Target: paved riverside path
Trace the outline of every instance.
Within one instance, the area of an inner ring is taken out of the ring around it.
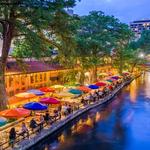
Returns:
[[[133,78],[132,80],[124,82],[124,83],[117,88],[110,94],[104,98],[99,100],[100,101],[93,103],[95,104],[86,105],[85,107],[78,110],[69,115],[65,118],[56,122],[57,123],[53,123],[49,128],[44,128],[41,132],[34,136],[29,139],[27,139],[23,140],[16,144],[15,143],[15,147],[14,150],[26,150],[30,148],[48,136],[49,136],[55,132],[59,129],[66,125],[68,123],[76,118],[87,111],[100,105],[105,103],[106,102],[107,102],[113,98],[123,87],[127,85],[131,82],[132,82]],[[12,149],[10,148],[8,148],[8,150]]]

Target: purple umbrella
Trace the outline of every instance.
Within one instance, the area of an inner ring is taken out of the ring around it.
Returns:
[[[31,93],[36,95],[37,96],[41,96],[45,94],[45,93],[39,90],[35,89],[30,89],[32,90],[28,90],[27,93]]]

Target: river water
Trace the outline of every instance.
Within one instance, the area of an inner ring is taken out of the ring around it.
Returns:
[[[84,114],[49,138],[47,138],[31,149],[34,150],[150,150],[150,74],[148,71],[146,74],[139,78],[133,81],[130,85],[126,87],[115,97],[114,97],[112,101],[102,106],[96,108]]]

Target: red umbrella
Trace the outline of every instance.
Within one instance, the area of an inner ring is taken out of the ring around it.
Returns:
[[[85,86],[81,86],[77,88],[79,90],[83,92],[87,93],[91,91],[91,89]]]
[[[13,109],[8,109],[1,112],[0,111],[0,116],[2,116],[8,118],[19,118],[29,116],[31,112],[30,111],[23,108],[17,108]]]
[[[105,86],[108,85],[104,82],[98,82],[94,85],[101,86]]]
[[[50,98],[46,97],[47,98],[41,98],[40,101],[41,103],[48,104],[59,104],[60,102],[60,101],[54,98]]]
[[[123,72],[123,75],[130,75],[130,73],[128,72]]]
[[[55,92],[55,89],[47,87],[43,87],[39,89],[40,91],[45,92]]]

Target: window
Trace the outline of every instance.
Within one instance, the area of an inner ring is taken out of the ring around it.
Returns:
[[[35,76],[35,82],[38,82],[38,77],[36,73]]]
[[[48,74],[44,73],[44,81],[46,81],[46,75]]]
[[[9,87],[12,87],[13,83],[13,77],[9,77]]]
[[[22,75],[24,76],[21,76],[21,84],[24,85],[25,85],[26,77],[26,75]]]
[[[32,74],[30,77],[30,81],[32,85],[34,82],[34,78]]]
[[[40,74],[40,82],[42,82],[42,74]]]

